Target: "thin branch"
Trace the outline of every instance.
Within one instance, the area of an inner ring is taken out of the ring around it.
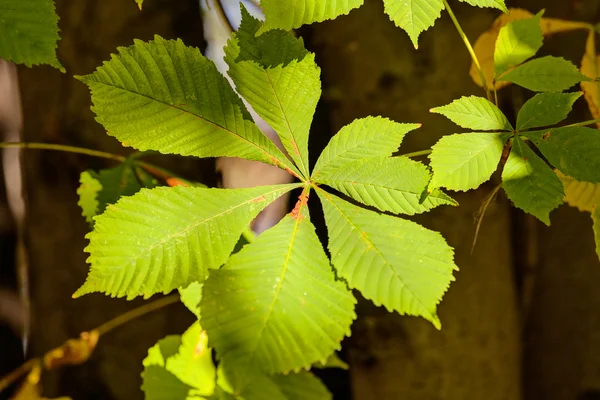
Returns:
[[[427,150],[418,151],[404,154],[400,154],[397,156],[409,157],[409,158],[422,156],[430,154],[432,151],[431,149],[427,149]]]
[[[443,0],[444,5],[453,22],[471,57],[478,73],[487,96],[488,100],[492,100],[491,94],[486,80],[482,69],[476,54],[469,40],[448,3],[447,0]]]
[[[480,228],[484,217],[488,207],[491,203],[502,186],[503,185],[499,184],[494,189],[488,197],[484,201],[480,209],[477,217],[477,221],[475,233],[471,249],[471,254],[473,253],[479,234]]]

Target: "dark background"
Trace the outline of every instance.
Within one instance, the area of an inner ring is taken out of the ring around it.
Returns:
[[[551,228],[512,208],[503,194],[488,209],[474,253],[469,254],[475,229],[474,216],[500,178],[496,177],[476,191],[456,194],[460,208],[442,208],[414,219],[441,232],[456,250],[456,261],[461,270],[438,310],[444,327],[439,332],[424,320],[392,314],[365,301],[359,303],[360,318],[354,324],[352,337],[344,342],[344,356],[351,365],[350,373],[335,371],[324,375],[338,399],[478,400],[559,400],[600,399],[600,264],[595,254],[590,215],[565,206],[553,212]],[[383,12],[382,0],[366,0],[363,7],[335,20],[300,29],[322,69],[324,93],[313,127],[311,147],[313,158],[339,128],[360,116],[382,115],[400,122],[424,122],[423,128],[409,135],[401,149],[404,153],[428,148],[444,134],[460,132],[452,123],[427,111],[466,94],[484,95],[467,74],[471,61],[446,12],[421,38],[416,52],[405,32],[394,26]],[[67,70],[67,75],[49,67],[19,68],[25,122],[24,139],[28,141],[68,144],[121,153],[127,152],[93,120],[88,89],[71,75],[89,74],[119,46],[129,46],[135,38],[150,40],[155,33],[167,38],[181,38],[188,45],[204,48],[199,7],[196,0],[146,0],[141,13],[133,0],[76,1],[56,0],[61,36],[57,55]],[[32,312],[32,332],[29,356],[37,356],[86,330],[144,302],[108,298],[96,293],[73,301],[70,295],[82,284],[87,273],[84,236],[88,228],[78,209],[76,190],[81,170],[111,166],[109,162],[78,155],[30,150],[24,154],[28,211],[25,234],[29,259]],[[68,395],[76,399],[139,399],[143,358],[150,346],[167,334],[180,334],[192,322],[192,315],[180,305],[173,305],[103,336],[89,363],[45,374],[43,382],[46,396]],[[599,0],[522,0],[506,2],[535,12],[546,7],[545,17],[600,22]],[[450,1],[471,41],[489,27],[499,12]],[[540,53],[566,57],[579,65],[584,50],[585,31],[551,36]],[[188,178],[214,184],[214,161],[165,157],[160,161]],[[21,363],[21,344],[6,326],[0,329],[0,375]],[[14,285],[14,230],[0,234],[0,287]],[[532,93],[511,86],[500,92],[501,105],[508,115]],[[591,118],[581,98],[569,121],[580,121]]]

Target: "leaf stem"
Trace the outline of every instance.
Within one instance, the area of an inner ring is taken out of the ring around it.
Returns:
[[[59,151],[73,153],[82,154],[94,157],[109,159],[121,162],[126,160],[125,156],[80,147],[65,145],[44,143],[28,142],[0,142],[0,148],[36,149],[43,150]]]
[[[442,0],[447,11],[453,22],[471,57],[476,68],[487,96],[488,100],[492,100],[491,94],[486,80],[482,69],[476,54],[469,40],[448,3],[447,0]]]
[[[399,156],[412,158],[413,157],[417,157],[427,155],[431,153],[433,151],[430,149],[426,149],[428,150],[423,150],[409,153],[397,155]]]
[[[177,293],[151,302],[134,309],[126,312],[103,324],[92,330],[98,332],[99,335],[105,334],[114,329],[144,315],[162,308],[176,302],[181,298]],[[38,357],[27,361],[4,377],[0,378],[0,392],[6,389],[38,364],[42,364],[42,357]],[[45,355],[53,351],[52,350]]]
[[[598,119],[589,120],[571,124],[557,127],[553,126],[540,127],[521,130],[521,131],[518,132],[531,132],[542,131],[554,128],[564,128],[579,127],[596,124],[600,124],[600,118],[596,118]]]

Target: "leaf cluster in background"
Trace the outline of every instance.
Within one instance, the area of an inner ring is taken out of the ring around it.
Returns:
[[[420,124],[401,124],[382,117],[361,118],[341,129],[323,151],[311,172],[308,154],[308,134],[321,92],[320,71],[313,56],[293,34],[273,29],[256,37],[263,25],[243,10],[242,25],[227,43],[225,59],[237,91],[277,133],[289,158],[258,130],[243,103],[226,80],[197,49],[157,37],[151,42],[136,41],[91,74],[78,78],[90,87],[96,119],[113,135],[132,148],[203,157],[230,156],[262,161],[280,167],[299,179],[300,183],[239,189],[215,189],[179,186],[149,188],[131,181],[132,164],[97,173],[87,172],[82,176],[81,202],[87,216],[105,210],[94,218],[93,231],[87,235],[90,268],[89,277],[74,297],[97,291],[116,297],[146,297],[180,288],[183,301],[198,315],[232,390],[218,384],[212,396],[243,398],[329,398],[310,374],[280,375],[316,365],[326,365],[355,320],[353,288],[387,310],[424,317],[440,328],[436,307],[453,279],[453,251],[440,234],[409,221],[382,212],[412,215],[457,202],[441,191],[426,192],[432,176],[428,167],[405,157],[393,157],[405,135]],[[294,188],[303,188],[296,207],[275,226],[234,252],[241,234],[267,205]],[[312,190],[320,198],[329,235],[330,261],[317,236],[307,208]],[[161,375],[176,374],[169,366],[169,356],[151,368]],[[201,389],[183,381],[178,387],[183,396],[199,395]],[[334,188],[348,198],[339,197],[327,188]],[[355,202],[374,208],[380,212],[356,206]],[[112,205],[115,196],[124,196]],[[153,382],[149,374],[145,386]]]
[[[446,106],[436,108],[431,111],[445,116],[463,128],[492,131],[488,133],[466,133],[444,136],[433,148],[430,157],[433,170],[432,188],[443,187],[455,190],[467,190],[476,188],[489,179],[498,166],[504,151],[510,149],[502,174],[502,185],[507,195],[517,207],[535,216],[546,224],[550,224],[549,213],[563,202],[564,187],[547,162],[566,175],[583,181],[595,183],[600,182],[600,164],[597,157],[600,152],[600,137],[597,130],[584,127],[552,127],[566,118],[576,100],[581,96],[581,92],[559,93],[579,82],[592,82],[590,78],[583,75],[570,63],[562,59],[549,56],[528,61],[541,47],[543,39],[541,13],[529,18],[512,20],[500,29],[497,36],[494,57],[493,81],[507,80],[535,91],[541,91],[526,102],[517,115],[516,127],[512,127],[502,112],[490,101],[477,97],[464,97]]]
[[[271,29],[277,29],[290,30],[303,25],[335,18],[341,15],[347,14],[352,10],[361,6],[365,0],[262,0],[261,4],[266,17],[265,25],[258,31],[259,35]],[[417,48],[419,35],[424,31],[432,27],[445,8],[444,0],[383,0],[385,12],[396,25],[406,31],[416,49]],[[459,0],[474,6],[495,8],[508,13],[504,0]]]

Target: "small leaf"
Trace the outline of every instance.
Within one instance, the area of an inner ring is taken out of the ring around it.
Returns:
[[[553,125],[565,119],[571,110],[574,103],[581,96],[582,92],[576,92],[572,93],[538,93],[524,104],[518,114],[517,119],[517,130],[521,130],[533,128]]]
[[[459,1],[465,2],[473,6],[484,7],[496,8],[504,12],[509,13],[508,9],[505,4],[504,0],[461,0]]]
[[[510,14],[502,14],[495,20],[489,29],[481,34],[477,39],[473,47],[487,83],[491,88],[494,79],[495,71],[494,60],[495,46],[501,28],[513,20],[534,18],[533,14],[526,10],[517,8],[510,8]],[[584,22],[572,21],[550,18],[541,18],[541,26],[544,37],[555,33],[572,31],[573,30],[589,30],[589,24]],[[469,73],[476,85],[483,86],[477,68],[472,61]],[[498,90],[510,84],[510,82],[504,81],[497,81],[494,86]]]
[[[160,341],[148,351],[148,355],[143,362],[144,367],[142,389],[145,394],[145,398],[149,400],[185,400],[200,399],[196,396],[208,396],[215,391],[216,369],[212,361],[212,352],[207,346],[207,337],[197,321],[182,336],[176,335],[168,336]]]
[[[178,289],[182,303],[198,318],[200,318],[200,309],[199,307],[202,294],[202,289],[203,285],[198,282],[191,282],[187,287]]]
[[[584,81],[592,81],[592,79],[581,74],[577,68],[571,62],[559,57],[546,56],[541,58],[535,59],[521,65],[502,76],[502,80],[510,81],[532,91],[547,92],[559,92],[568,89],[577,83]]]
[[[521,19],[512,21],[500,29],[499,35],[496,42],[494,55],[495,75],[497,77],[507,71],[511,68],[522,63],[531,57],[533,57],[541,47],[543,42],[543,36],[540,24],[541,18],[543,11],[533,17],[528,19]]]
[[[56,56],[57,43],[59,39],[58,19],[53,0],[1,0],[0,5],[0,58],[20,64],[24,64],[29,67],[40,64],[48,64],[65,72]]]
[[[138,7],[140,10],[141,12],[143,3],[144,0],[135,0],[135,1],[138,6]]]
[[[336,281],[328,259],[309,220],[305,204],[301,204],[299,210],[286,216],[277,225],[261,234],[255,241],[233,255],[223,268],[213,272],[205,284],[201,306],[203,324],[207,330],[211,344],[226,363],[243,369],[245,375],[254,368],[270,374],[307,368],[316,361],[325,360],[335,349],[339,349],[341,340],[350,333],[350,326],[355,317],[354,306],[356,301],[343,283]]]
[[[592,214],[594,235],[596,246],[596,252],[598,257],[600,258],[600,207],[596,206]]]
[[[326,368],[337,368],[345,370],[349,370],[349,365],[345,362],[334,352],[324,363],[322,362],[318,362],[313,365],[313,368],[325,369]]]
[[[320,70],[315,62],[314,53],[307,54],[301,40],[296,39],[289,33],[278,31],[271,31],[257,38],[255,34],[261,23],[242,9],[243,18],[239,33],[234,35],[229,41],[225,51],[226,55],[225,60],[229,66],[229,74],[236,86],[237,91],[243,96],[257,113],[276,131],[288,153],[305,176],[309,176],[308,153],[308,137],[311,124],[321,92],[320,77]],[[282,43],[289,44],[290,50],[273,51],[282,47]]]
[[[384,11],[396,25],[407,32],[415,48],[418,48],[418,38],[421,33],[434,25],[435,20],[439,18],[444,7],[443,0],[384,0]]]
[[[581,64],[581,73],[595,79],[600,76],[600,56],[597,56],[595,39],[596,33],[590,30],[586,43],[586,49]],[[592,82],[582,81],[581,86],[590,111],[594,119],[600,118],[600,82]],[[600,128],[600,122],[596,125]]]
[[[555,172],[563,184],[565,193],[565,197],[564,200],[569,206],[578,208],[581,211],[586,211],[591,213],[596,205],[600,203],[600,184],[598,184],[587,182],[579,181],[560,172],[557,169]]]
[[[507,195],[511,199],[515,206],[534,216],[546,224],[550,226],[550,212],[562,204],[564,195],[563,186],[556,174],[516,135],[513,140],[513,146],[503,171],[502,175],[503,187]]]
[[[456,268],[453,259],[453,250],[438,232],[431,231],[413,222],[363,209],[355,206],[320,189],[317,192],[323,206],[329,239],[329,249],[333,264],[340,276],[347,280],[349,286],[358,289],[366,298],[370,299],[377,305],[383,304],[388,310],[410,315],[421,316],[433,323],[436,328],[440,328],[441,324],[436,312],[436,307],[453,279],[452,273]]]
[[[565,174],[579,180],[595,183],[600,183],[600,159],[597,154],[600,154],[600,130],[584,127],[565,127],[561,128],[554,128],[547,131],[540,131],[524,132],[523,135],[533,140],[536,145],[551,164]]]
[[[91,241],[85,250],[90,253],[88,260],[91,266],[86,282],[73,296],[77,297],[94,292],[102,292],[113,297],[126,297],[130,299],[139,296],[149,297],[156,293],[167,293],[176,288],[187,285],[194,281],[203,282],[211,268],[217,268],[227,260],[242,232],[260,211],[273,201],[299,185],[297,184],[256,187],[245,189],[210,189],[191,187],[156,188],[151,190],[145,189],[130,197],[124,197],[95,219],[94,230],[86,236]]]
[[[91,74],[77,78],[90,87],[96,118],[108,131],[125,145],[142,150],[155,150],[167,154],[190,155],[200,157],[230,156],[265,162],[296,171],[284,155],[257,127],[240,99],[233,90],[224,76],[219,73],[213,63],[200,54],[199,49],[185,46],[181,40],[167,40],[155,35],[154,41],[144,42],[137,39],[132,47],[119,47],[119,54],[114,56]]]
[[[303,25],[335,18],[341,15],[348,14],[351,10],[359,7],[363,4],[364,0],[261,0],[261,6],[265,15],[266,19],[265,23],[258,32],[258,35],[269,30],[276,29],[289,30],[297,28]]]
[[[88,223],[93,224],[93,220],[92,218],[98,214],[99,203],[97,198],[99,190],[102,190],[102,186],[96,175],[93,171],[83,171],[80,176],[80,185],[77,191],[79,198],[78,205],[82,210],[82,214]]]
[[[317,180],[320,175],[332,174],[354,161],[371,157],[391,156],[398,148],[407,133],[420,127],[420,124],[401,124],[382,117],[367,117],[361,119],[357,119],[345,126],[332,138],[319,157],[312,173],[312,178]]]
[[[504,144],[510,135],[506,133],[467,133],[443,136],[432,148],[432,152],[429,156],[434,174],[430,184],[431,188],[443,187],[453,190],[465,191],[476,188],[489,179],[500,161]]]
[[[412,215],[430,210],[441,205],[458,205],[451,198],[440,191],[434,191],[421,202],[421,197],[426,189],[431,177],[429,170],[422,164],[404,157],[374,157],[352,162],[332,173],[321,175],[317,182],[327,185],[348,195],[364,204],[375,207],[382,211]]]
[[[434,113],[442,114],[456,124],[464,128],[476,130],[512,131],[512,127],[507,118],[498,107],[485,98],[473,96],[459,98],[448,105],[431,109],[430,111]]]

